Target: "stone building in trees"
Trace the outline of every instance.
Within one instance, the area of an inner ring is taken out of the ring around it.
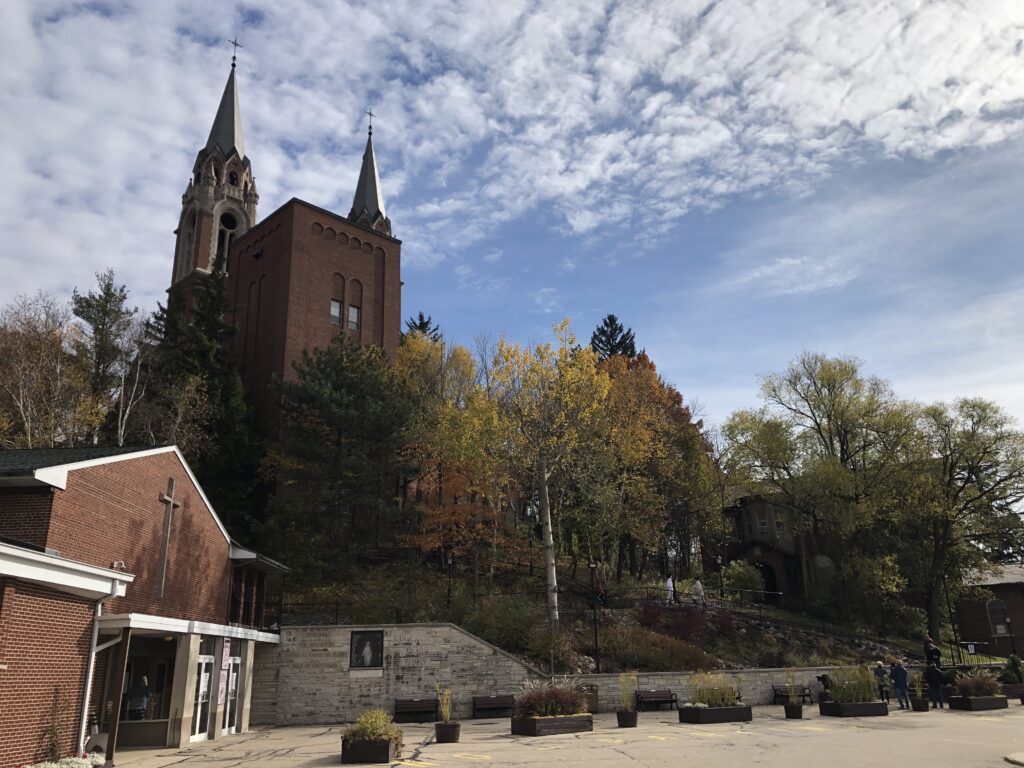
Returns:
[[[206,144],[198,153],[183,199],[169,295],[172,304],[189,309],[196,286],[218,266],[226,272],[226,312],[235,329],[231,344],[233,359],[255,404],[262,429],[274,431],[275,410],[269,384],[274,376],[291,378],[293,363],[308,349],[326,346],[340,332],[359,344],[374,344],[393,354],[399,345],[401,318],[400,240],[395,239],[385,209],[370,130],[351,210],[346,217],[294,197],[261,221],[257,221],[258,198],[252,164],[245,150],[234,63]]]

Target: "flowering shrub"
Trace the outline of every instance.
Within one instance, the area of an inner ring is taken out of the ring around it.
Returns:
[[[526,717],[536,717],[584,714],[588,712],[586,692],[580,683],[575,679],[566,677],[549,681],[531,680],[524,682],[516,701],[518,715]]]
[[[996,677],[988,671],[979,669],[974,671],[970,674],[958,677],[956,681],[956,688],[960,695],[968,697],[987,696],[993,696],[1001,694],[1001,687]]]
[[[19,768],[93,768],[104,765],[105,760],[103,752],[95,752],[88,755],[79,756],[70,756],[62,758],[57,761],[47,761],[24,765]]]

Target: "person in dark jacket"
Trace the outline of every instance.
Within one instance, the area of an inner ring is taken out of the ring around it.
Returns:
[[[889,672],[885,667],[882,661],[877,661],[873,672],[876,678],[878,688],[879,698],[887,704],[889,700],[888,687]]]
[[[926,658],[927,663],[932,664],[941,669],[941,651],[935,643],[930,643],[927,649]]]
[[[944,708],[942,696],[942,673],[939,667],[932,663],[930,663],[925,673],[925,679],[928,685],[929,691],[929,697],[932,708]]]
[[[899,703],[900,709],[910,709],[910,705],[908,693],[908,674],[901,660],[897,660],[890,670],[890,677]]]

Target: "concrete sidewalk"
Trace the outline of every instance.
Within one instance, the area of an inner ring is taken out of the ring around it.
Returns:
[[[696,726],[680,725],[674,712],[642,713],[637,729],[617,729],[614,714],[596,715],[594,733],[536,738],[510,736],[508,719],[464,721],[459,745],[435,745],[432,725],[403,725],[406,747],[396,765],[435,768],[469,766],[559,768],[611,768],[626,765],[647,768],[685,764],[714,768],[754,765],[764,768],[825,765],[832,768],[898,765],[902,768],[1006,768],[1005,756],[1024,750],[1024,705],[1011,706],[1009,710],[975,713],[944,710],[925,713],[895,711],[885,718],[819,718],[816,707],[805,707],[805,721],[785,721],[781,707],[756,707],[753,723]],[[342,726],[268,729],[175,750],[124,751],[118,758],[118,765],[133,768],[159,768],[182,765],[191,768],[232,768],[273,765],[283,768],[311,768],[339,764]]]

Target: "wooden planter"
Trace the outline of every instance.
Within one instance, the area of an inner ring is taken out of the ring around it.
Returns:
[[[532,736],[541,736],[593,731],[593,718],[590,713],[577,715],[544,717],[512,717],[511,722],[511,731],[513,735]]]
[[[951,709],[971,711],[979,711],[1000,709],[1004,709],[1008,707],[1008,700],[1006,696],[954,696],[949,698],[949,705]]]
[[[888,716],[888,705],[883,702],[843,702],[827,701],[819,703],[819,711],[822,716],[847,717]]]
[[[387,741],[354,740],[348,741],[342,740],[341,764],[361,764],[392,763],[396,756],[396,747],[394,742]]]
[[[911,709],[915,712],[927,712],[929,708],[929,700],[925,698],[910,697]]]
[[[461,724],[458,722],[439,722],[435,724],[435,742],[440,744],[443,743],[459,743]]]
[[[633,728],[637,727],[638,719],[638,714],[635,710],[629,711],[620,711],[622,710],[616,712],[617,722],[619,728]]]
[[[679,723],[696,724],[712,724],[732,722],[748,722],[752,720],[752,710],[750,706],[742,705],[720,707],[689,707],[683,706],[678,709]]]
[[[784,703],[784,707],[786,719],[803,719],[803,703]]]

